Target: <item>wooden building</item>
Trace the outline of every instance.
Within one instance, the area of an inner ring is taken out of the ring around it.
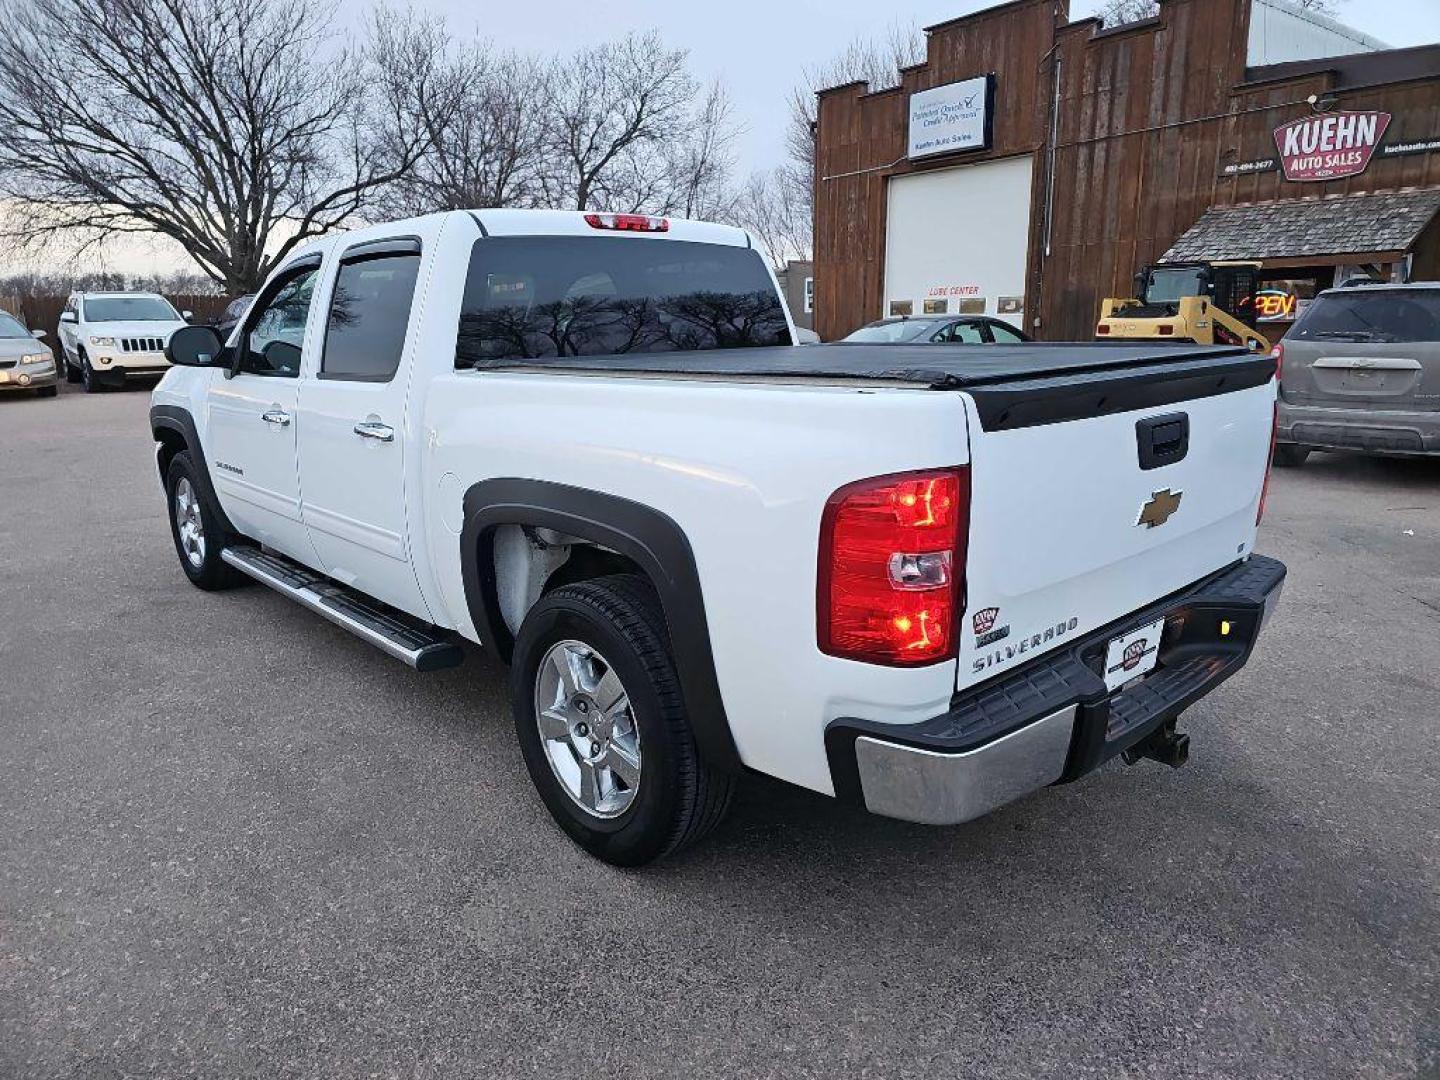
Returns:
[[[1067,0],[1016,0],[927,29],[927,60],[902,72],[901,86],[874,92],[862,83],[836,87],[819,94],[815,192],[815,319],[821,337],[830,341],[881,315],[974,312],[1007,318],[1042,340],[1090,339],[1103,296],[1131,296],[1138,267],[1168,258],[1260,259],[1273,337],[1315,291],[1357,275],[1417,280],[1440,277],[1440,45],[1252,67],[1249,51],[1251,0],[1162,0],[1158,18],[1111,29],[1092,19],[1069,22]]]

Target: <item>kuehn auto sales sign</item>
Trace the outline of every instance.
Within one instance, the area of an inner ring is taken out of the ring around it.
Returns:
[[[1391,114],[1384,112],[1356,112],[1340,111],[1293,121],[1275,129],[1274,136],[1284,174],[1289,181],[1325,181],[1356,175],[1365,171],[1390,124]]]

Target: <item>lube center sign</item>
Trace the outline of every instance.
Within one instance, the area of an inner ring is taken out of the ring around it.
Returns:
[[[1389,126],[1391,114],[1383,112],[1351,112],[1341,111],[1293,121],[1275,129],[1274,136],[1284,175],[1289,181],[1324,181],[1356,175],[1364,172]]]
[[[915,93],[909,100],[908,157],[914,159],[958,151],[988,149],[991,144],[995,80],[994,75],[985,75]]]

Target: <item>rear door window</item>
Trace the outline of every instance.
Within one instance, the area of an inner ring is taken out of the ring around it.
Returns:
[[[1002,323],[996,322],[991,322],[986,325],[993,343],[1010,344],[1023,343],[1025,339],[1017,332]]]
[[[1391,342],[1440,342],[1440,291],[1402,290],[1387,291],[1365,289],[1322,295],[1314,301],[1288,336],[1304,340],[1337,340]]]
[[[784,310],[763,260],[755,250],[711,244],[612,236],[608,237],[489,237],[478,240],[473,249],[460,321],[455,365],[460,368],[574,356],[664,352],[792,344]]]

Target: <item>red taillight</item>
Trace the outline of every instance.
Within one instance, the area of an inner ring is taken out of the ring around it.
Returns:
[[[1158,334],[1161,336],[1173,336],[1174,332],[1174,326],[1171,324],[1160,324],[1157,328]]]
[[[1270,355],[1276,362],[1275,378],[1278,384],[1282,376],[1284,359],[1284,349],[1283,342],[1277,342],[1273,348]]]
[[[1111,328],[1109,324],[1105,323],[1101,323],[1097,325],[1096,332],[1097,336],[1103,336],[1111,334]]]
[[[1257,512],[1256,525],[1259,525],[1265,511],[1269,485],[1278,435],[1278,401],[1273,404],[1272,423],[1272,430],[1264,480],[1259,505]]]
[[[592,228],[622,231],[655,232],[667,232],[669,228],[668,218],[648,215],[604,213],[587,213],[584,219]]]
[[[969,510],[968,470],[962,469],[892,475],[861,481],[838,490],[826,504],[821,526],[817,599],[819,648],[829,655],[891,666],[923,665],[954,657],[957,652],[957,623],[964,597],[963,578]]]

